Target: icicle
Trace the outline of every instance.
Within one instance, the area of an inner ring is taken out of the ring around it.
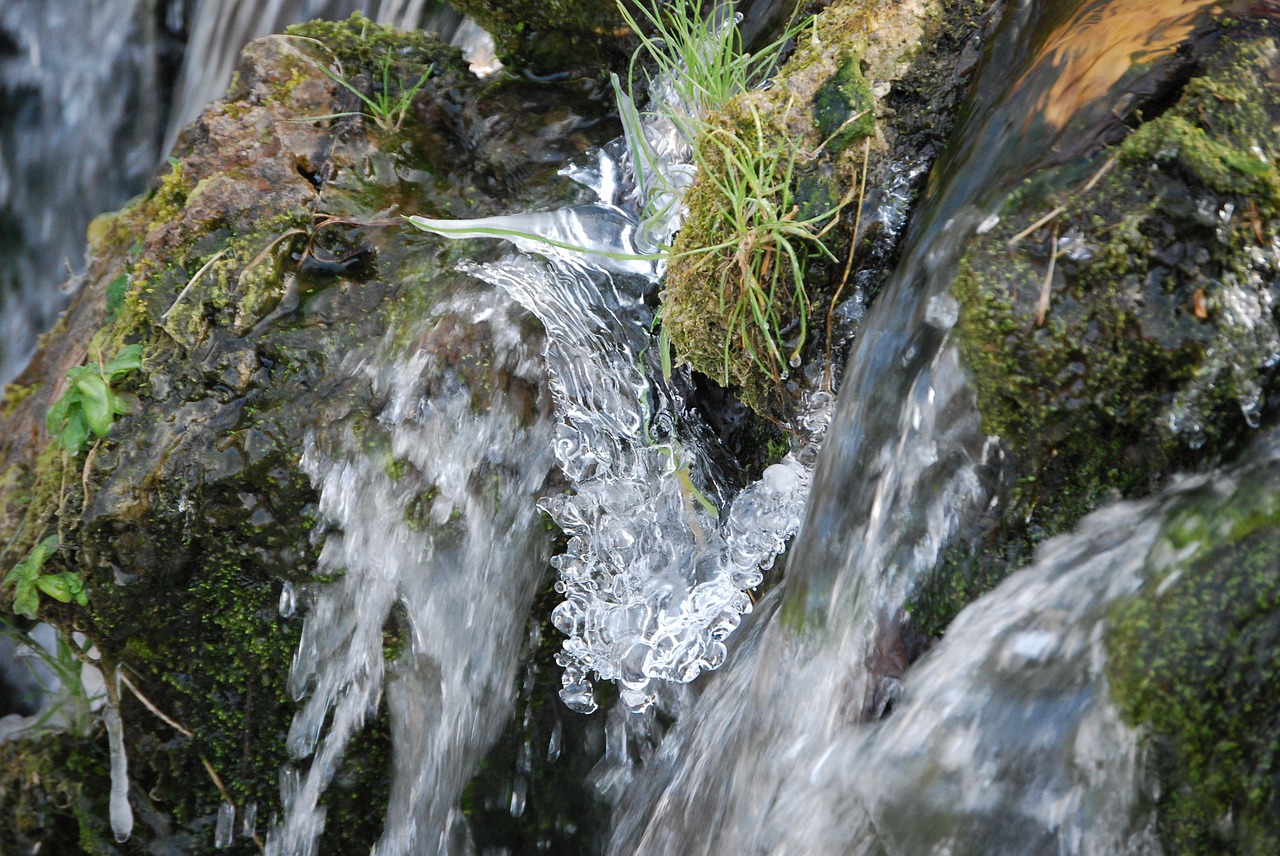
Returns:
[[[130,838],[133,825],[133,817],[128,798],[128,767],[123,735],[123,728],[118,706],[112,702],[103,707],[103,717],[109,741],[111,770],[110,774],[111,782],[109,804],[109,814],[112,831],[117,842],[123,843]]]
[[[234,837],[235,808],[231,803],[223,802],[218,811],[215,825],[214,842],[215,849],[224,849],[232,844]]]

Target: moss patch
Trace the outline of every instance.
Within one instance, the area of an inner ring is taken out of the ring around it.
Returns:
[[[740,254],[768,259],[756,269],[770,268],[769,243],[726,221],[725,193],[717,187],[728,175],[719,152],[702,146],[698,177],[684,198],[688,211],[664,285],[664,317],[676,354],[696,370],[729,387],[756,412],[785,423],[790,417],[790,398],[799,387],[784,376],[820,372],[821,358],[846,346],[855,326],[832,315],[831,341],[827,341],[828,311],[837,292],[846,301],[857,291],[869,301],[895,260],[899,235],[892,211],[904,203],[886,197],[915,191],[895,185],[894,163],[930,161],[951,125],[968,70],[959,66],[960,47],[982,30],[984,2],[940,3],[924,0],[896,3],[847,0],[826,6],[796,40],[794,53],[777,73],[770,88],[744,96],[712,120],[713,133],[730,133],[753,141],[762,136],[761,151],[793,150],[795,166],[787,186],[793,218],[805,219],[846,202],[822,240],[836,259],[826,257],[812,244],[800,250],[807,265],[798,283],[789,268],[776,287],[773,306],[785,359],[770,365],[761,342],[735,334],[734,311],[744,277],[734,274]],[[864,199],[858,193],[864,170],[869,176]],[[820,219],[811,231],[820,232],[828,223]]]
[[[1156,773],[1160,782],[1158,828],[1167,851],[1187,854],[1268,853],[1280,850],[1280,666],[1275,653],[1280,634],[1280,501],[1273,485],[1235,497],[1229,508],[1211,500],[1174,517],[1154,551],[1159,566],[1136,595],[1118,600],[1110,610],[1106,641],[1109,654],[1107,672],[1115,699],[1128,723],[1146,727]]]
[[[1279,296],[1270,285],[1278,263],[1272,245],[1275,171],[1265,164],[1280,155],[1280,95],[1273,83],[1276,46],[1268,31],[1241,27],[1204,46],[1198,75],[1186,84],[1178,101],[1118,146],[1029,176],[1007,197],[997,226],[970,241],[952,291],[963,307],[954,333],[975,385],[985,428],[1012,453],[1012,470],[993,542],[948,568],[938,569],[919,597],[920,604],[957,588],[952,572],[993,585],[1045,538],[1068,529],[1106,497],[1147,495],[1170,471],[1208,468],[1231,456],[1250,429],[1269,417],[1263,404],[1278,385],[1272,357],[1280,348]],[[937,628],[950,619],[942,612],[928,623]]]
[[[861,56],[852,52],[842,60],[837,70],[818,92],[814,102],[817,125],[829,151],[835,154],[845,149],[855,140],[872,135],[875,131],[875,103],[869,83],[860,70]]]

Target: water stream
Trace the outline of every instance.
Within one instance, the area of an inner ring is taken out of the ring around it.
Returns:
[[[319,798],[340,766],[349,741],[386,699],[396,755],[384,833],[374,852],[381,855],[453,852],[465,837],[456,805],[470,773],[509,715],[514,698],[517,657],[534,588],[546,569],[550,540],[536,502],[548,490],[554,433],[547,405],[536,400],[546,383],[537,347],[515,306],[489,292],[464,288],[423,320],[415,349],[401,352],[394,339],[371,354],[353,359],[352,371],[369,379],[381,404],[375,424],[348,425],[337,439],[312,441],[302,463],[321,491],[320,509],[326,528],[319,572],[341,578],[283,598],[283,611],[306,610],[303,635],[290,677],[290,691],[303,703],[289,734],[289,750],[300,763],[282,774],[284,817],[269,838],[268,853],[317,854],[325,819]],[[444,325],[474,330],[492,356],[486,371],[501,385],[490,407],[477,410],[474,390],[438,352],[431,331]],[[374,457],[364,451],[375,441],[383,451]],[[388,654],[387,632],[399,640]]]
[[[1013,4],[986,56],[997,60],[979,71],[950,150],[935,166],[898,268],[868,313],[850,355],[837,409],[821,456],[806,517],[789,556],[782,590],[714,682],[681,719],[617,801],[611,853],[710,853],[917,852],[943,844],[923,827],[914,847],[877,832],[873,796],[890,773],[847,747],[866,741],[864,721],[894,706],[903,691],[898,679],[908,659],[898,632],[905,600],[948,538],[996,495],[999,447],[982,432],[973,396],[948,335],[959,309],[948,293],[960,246],[1014,183],[1053,156],[1065,130],[1086,125],[1111,106],[1106,99],[1080,97],[1074,104],[1055,100],[1055,117],[1045,117],[1043,92],[1067,70],[1111,67],[1103,58],[1128,54],[1125,40],[1083,40],[1075,4]],[[1096,835],[1094,852],[1112,852],[1118,830],[1060,822],[1043,806],[1058,798],[1052,788],[1028,787],[1020,797],[1039,803],[1013,837],[1034,852],[1071,852],[1072,836]],[[969,757],[955,767],[959,787],[981,791],[993,778]],[[992,687],[962,704],[994,715],[1006,700]],[[927,744],[926,758],[946,751],[946,737],[921,728],[913,739]],[[1106,710],[1107,738],[1132,750],[1133,738]],[[945,852],[991,852],[979,831],[966,829],[963,845]],[[975,738],[997,740],[1002,725],[995,720]],[[1089,4],[1104,17],[1125,4]],[[1055,709],[1052,686],[1037,703]],[[887,757],[900,750],[888,741],[878,750]],[[1140,538],[1128,562],[1141,562]],[[1004,642],[992,635],[979,653]],[[958,686],[946,690],[950,699],[965,691]],[[1059,632],[1085,632],[1064,623]]]
[[[269,821],[268,854],[302,856],[324,852],[324,797],[355,735],[386,705],[396,760],[377,856],[474,852],[461,802],[466,785],[516,709],[520,656],[535,595],[554,567],[563,702],[578,715],[607,716],[608,746],[590,781],[613,806],[607,852],[668,854],[1158,853],[1153,789],[1135,731],[1123,722],[1108,688],[1105,638],[1111,607],[1181,561],[1168,547],[1169,522],[1191,508],[1226,509],[1250,492],[1280,490],[1280,438],[1264,435],[1236,467],[1177,483],[1152,500],[1111,505],[1042,547],[1034,562],[962,612],[941,642],[913,666],[901,630],[906,601],[955,533],[997,500],[1003,475],[998,438],[986,436],[951,332],[960,308],[949,292],[962,243],[991,216],[1014,183],[1072,148],[1080,130],[1102,121],[1115,106],[1103,96],[1138,55],[1124,36],[1154,8],[1143,0],[1011,2],[979,69],[957,130],[910,222],[899,265],[860,325],[838,395],[807,393],[790,453],[746,485],[690,404],[688,371],[666,374],[656,351],[652,299],[664,266],[653,250],[680,224],[646,219],[646,192],[629,169],[643,145],[670,170],[664,192],[688,182],[688,154],[655,119],[619,99],[629,134],[565,170],[596,198],[568,209],[463,222],[419,221],[424,229],[475,242],[504,233],[512,248],[458,265],[448,292],[427,315],[349,357],[343,370],[372,387],[379,406],[367,420],[316,430],[301,464],[319,492],[320,574],[334,579],[283,593],[281,613],[306,615],[289,687],[299,706],[288,740],[293,761],[282,773],[283,814]],[[1168,54],[1207,2],[1170,4],[1142,44],[1147,59]],[[446,328],[482,345],[484,370],[471,377],[448,360],[434,331]],[[757,603],[751,593],[789,544],[782,583]],[[567,546],[554,557],[550,518]],[[616,704],[598,689],[616,683]]]
[[[67,299],[56,287],[83,268],[85,231],[94,215],[119,207],[130,195],[139,191],[156,167],[165,93],[160,66],[172,38],[151,15],[151,4],[142,0],[95,0],[81,4],[48,3],[37,0],[13,0],[0,5],[0,384],[11,380],[31,356],[37,335],[49,327]]]

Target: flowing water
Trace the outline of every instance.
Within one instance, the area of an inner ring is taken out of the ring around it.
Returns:
[[[130,195],[139,191],[155,169],[163,123],[163,57],[175,38],[152,13],[154,4],[143,0],[89,0],[83,3],[49,3],[42,0],[8,0],[0,6],[0,384],[13,378],[33,352],[36,336],[48,328],[67,298],[56,287],[82,268],[86,228],[96,214],[119,207]]]
[[[385,695],[396,756],[384,834],[374,852],[382,855],[451,852],[464,837],[456,805],[470,773],[507,718],[513,703],[518,651],[535,586],[546,568],[550,543],[536,502],[548,489],[554,435],[547,407],[536,400],[545,381],[537,347],[515,306],[486,292],[465,288],[423,320],[418,349],[403,353],[389,344],[351,367],[371,383],[382,405],[373,424],[349,425],[330,451],[313,439],[302,464],[320,489],[320,513],[327,527],[319,570],[341,578],[282,598],[282,610],[291,613],[298,598],[306,612],[303,635],[290,678],[290,690],[303,703],[289,734],[289,750],[300,763],[282,774],[285,816],[270,837],[268,853],[315,854],[325,818],[318,799],[340,766],[348,741],[378,709]],[[437,352],[430,331],[446,324],[474,331],[493,352],[488,371],[502,384],[491,406],[477,413],[472,385],[460,381],[453,366]],[[385,631],[398,635],[398,652],[387,656]],[[375,438],[384,452],[376,457],[363,452]]]
[[[284,595],[280,610],[307,615],[289,687],[300,703],[288,743],[295,762],[281,774],[284,815],[272,821],[267,848],[273,855],[323,853],[323,797],[352,738],[386,702],[396,760],[378,855],[472,851],[459,800],[475,769],[513,713],[525,622],[548,563],[556,568],[564,703],[585,715],[602,705],[593,682],[616,682],[620,692],[608,715],[608,746],[591,782],[613,805],[610,853],[1157,853],[1152,792],[1135,732],[1122,722],[1105,680],[1108,609],[1172,562],[1163,531],[1186,507],[1229,508],[1241,491],[1280,489],[1280,439],[1264,436],[1234,469],[1180,483],[1149,502],[1116,504],[1042,547],[1036,561],[964,611],[934,650],[910,668],[899,633],[905,601],[951,537],[1000,494],[1000,447],[984,433],[951,333],[959,308],[949,292],[958,251],[1018,179],[1072,147],[1074,136],[1115,107],[1105,96],[1135,61],[1166,57],[1209,2],[1010,2],[955,135],[911,221],[900,264],[859,328],[836,404],[819,392],[809,395],[791,454],[746,486],[687,405],[688,378],[664,375],[652,341],[651,294],[663,271],[651,250],[678,224],[643,219],[645,188],[635,188],[627,166],[644,144],[663,154],[674,187],[688,180],[680,147],[621,102],[629,137],[568,170],[598,198],[569,210],[465,223],[421,222],[425,228],[472,240],[505,232],[516,248],[493,260],[462,263],[463,282],[421,322],[352,357],[346,370],[370,383],[382,406],[367,422],[316,432],[302,464],[321,494],[321,571],[338,579]],[[501,391],[482,409],[432,342],[440,325],[472,330],[486,341]],[[748,593],[791,539],[783,583],[757,604]],[[543,512],[563,531],[568,547],[554,558]],[[530,338],[530,315],[544,332]]]
[[[1138,803],[1133,734],[1121,724],[1097,682],[1099,649],[1078,642],[1092,637],[1107,598],[1083,595],[1072,602],[1057,577],[1070,570],[1112,596],[1135,585],[1146,547],[1136,518],[1082,532],[1071,548],[1042,558],[1036,584],[1011,582],[972,610],[989,617],[958,625],[936,655],[912,673],[904,690],[913,707],[877,730],[862,723],[901,702],[904,653],[897,632],[905,600],[948,538],[996,495],[999,450],[982,432],[972,395],[948,336],[958,310],[948,293],[960,243],[987,217],[1013,182],[1051,158],[1066,129],[1087,126],[1112,103],[1094,95],[1046,100],[1045,92],[1064,78],[1117,73],[1098,84],[1105,91],[1136,57],[1125,38],[1083,39],[1100,21],[1154,11],[1150,3],[1013,4],[986,56],[1000,60],[980,70],[949,153],[936,166],[897,271],[868,314],[852,350],[837,410],[819,463],[808,513],[788,559],[784,586],[720,675],[667,735],[656,757],[635,772],[617,804],[611,853],[1009,852],[1147,852],[1150,832],[1129,810]],[[1008,663],[1002,682],[962,678],[965,661]],[[1036,679],[1061,654],[1063,686]],[[1114,757],[1091,781],[1072,764]],[[1170,11],[1179,27],[1208,3]],[[1155,37],[1148,59],[1170,50]],[[946,823],[926,823],[931,807]],[[1028,744],[1006,752],[1003,739]]]

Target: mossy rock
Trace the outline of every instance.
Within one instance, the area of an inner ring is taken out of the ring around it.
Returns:
[[[603,77],[605,69],[622,66],[633,46],[627,26],[615,0],[550,0],[544,3],[531,4],[504,0],[457,0],[453,5],[457,10],[472,17],[493,35],[501,61],[510,67],[543,75],[574,73]]]
[[[44,850],[96,852],[208,852],[222,795],[206,769],[213,769],[241,810],[256,806],[259,836],[280,808],[279,779],[294,702],[285,687],[303,621],[279,614],[283,588],[311,582],[317,565],[315,490],[299,465],[307,435],[367,420],[376,403],[368,384],[341,367],[350,354],[384,338],[411,337],[448,287],[455,247],[401,226],[396,214],[481,217],[507,209],[512,189],[541,188],[520,204],[555,205],[574,191],[555,166],[596,142],[584,129],[609,133],[582,87],[483,83],[468,73],[458,52],[421,33],[398,33],[358,18],[314,25],[249,44],[228,95],[182,134],[173,158],[145,195],[96,227],[89,270],[67,313],[4,399],[8,431],[0,440],[0,537],[6,569],[52,532],[62,537],[45,570],[77,574],[89,593],[86,608],[42,599],[38,616],[66,633],[84,632],[98,648],[107,671],[120,666],[149,701],[193,735],[188,737],[158,718],[126,690],[120,699],[136,822],[132,840],[118,846],[106,826],[105,740],[97,733],[86,746],[96,765],[45,760],[46,743],[7,742],[13,770],[57,769],[59,795],[35,806],[1,789],[0,841],[44,842]],[[367,853],[380,832],[391,766],[387,721],[380,715],[361,733],[326,796],[325,853]],[[65,389],[68,369],[140,344],[142,368],[112,383],[127,409],[88,453],[65,454],[45,429],[45,414]],[[484,332],[461,324],[436,330],[430,342],[482,409],[516,394],[490,366]],[[382,127],[322,65],[371,96],[384,81],[427,81],[408,103],[399,129]],[[553,140],[497,120],[516,102],[544,104],[541,116],[572,117]],[[258,852],[252,840],[237,837],[228,853]],[[9,608],[14,590],[6,586],[0,597]]]
[[[1117,600],[1108,611],[1107,674],[1113,696],[1127,722],[1141,729],[1150,750],[1150,766],[1158,781],[1157,828],[1167,852],[1188,854],[1271,853],[1280,849],[1280,661],[1275,653],[1280,631],[1280,487],[1273,477],[1268,484],[1252,480],[1228,500],[1206,490],[1168,522],[1152,553],[1153,571],[1137,593]]]
[[[849,342],[856,325],[832,321],[838,314],[832,301],[849,299],[857,289],[868,303],[896,259],[902,210],[885,200],[895,194],[912,197],[917,188],[899,186],[894,164],[929,162],[953,121],[969,68],[960,66],[962,46],[980,36],[988,22],[983,2],[942,3],[920,0],[905,3],[847,0],[825,7],[803,34],[768,88],[743,95],[709,120],[711,136],[731,135],[762,155],[756,162],[765,165],[779,152],[790,154],[760,173],[780,185],[779,176],[790,175],[786,191],[769,200],[793,221],[830,213],[812,222],[810,240],[791,238],[804,273],[798,279],[780,245],[777,228],[752,228],[752,221],[734,215],[734,200],[722,187],[732,183],[734,168],[714,145],[700,145],[699,174],[683,200],[689,212],[675,243],[664,286],[662,316],[677,359],[736,393],[755,413],[785,424],[791,417],[796,386],[788,377],[810,372]],[[766,274],[758,278],[770,296],[759,311],[773,331],[770,335],[743,305],[745,269]]]
[[[1275,419],[1269,400],[1279,387],[1273,356],[1280,351],[1280,295],[1275,291],[1276,159],[1280,154],[1280,90],[1275,86],[1277,44],[1265,24],[1229,25],[1198,43],[1195,73],[1161,114],[1145,122],[1122,142],[1041,170],[1018,183],[984,233],[969,240],[952,290],[962,308],[954,334],[973,380],[986,432],[999,437],[1011,460],[998,516],[982,550],[957,544],[917,597],[916,611],[931,633],[941,632],[956,610],[1028,558],[1035,543],[1069,528],[1108,496],[1145,496],[1176,470],[1203,470],[1230,458],[1255,427]]]

